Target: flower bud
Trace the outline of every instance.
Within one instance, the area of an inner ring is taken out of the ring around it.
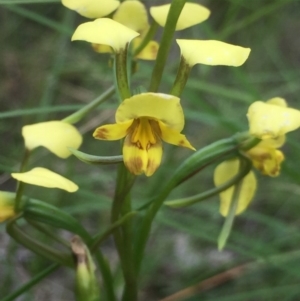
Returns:
[[[77,301],[98,301],[100,293],[99,288],[95,274],[95,266],[92,259],[91,255],[87,247],[83,242],[79,236],[74,236],[71,241],[71,246],[73,253],[76,258],[76,293]]]

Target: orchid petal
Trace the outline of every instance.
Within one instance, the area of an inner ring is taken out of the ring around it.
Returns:
[[[129,127],[130,127],[133,121],[134,120],[131,120],[121,123],[104,125],[97,128],[93,134],[93,137],[97,139],[104,140],[118,140],[123,138],[127,135]]]
[[[156,58],[159,47],[159,44],[155,41],[149,41],[147,45],[135,56],[135,58],[145,60],[155,60]],[[140,37],[138,37],[133,40],[133,48],[136,49],[140,44],[142,40]]]
[[[78,26],[74,33],[72,37],[72,41],[77,40],[83,40],[91,43],[107,45],[112,47],[115,52],[119,52],[121,49],[125,49],[127,44],[136,37],[140,34],[115,21],[111,19],[107,18],[101,18],[93,21],[84,23]]]
[[[279,97],[275,97],[275,98],[270,99],[267,101],[266,102],[266,103],[276,105],[282,107],[287,107],[287,103],[285,99]]]
[[[62,4],[66,7],[72,10],[74,10],[81,15],[85,17],[94,19],[95,18],[100,18],[108,15],[118,8],[120,4],[120,2],[116,0],[101,0],[101,6],[99,0],[62,0]]]
[[[241,188],[239,196],[237,208],[235,214],[237,215],[243,212],[249,205],[253,198],[254,194],[256,190],[256,179],[254,174],[251,170],[242,180]],[[214,181],[216,188],[234,177],[238,172],[240,163],[238,159],[231,160],[225,161],[218,165],[214,173]],[[220,212],[223,216],[227,216],[229,212],[230,205],[232,201],[235,186],[233,186],[220,193]]]
[[[156,144],[151,146],[148,150],[148,157],[147,168],[145,172],[145,175],[148,176],[148,177],[153,175],[153,174],[157,169],[160,165],[161,163],[163,150],[161,141],[159,139]]]
[[[170,144],[171,144],[188,148],[195,150],[195,149],[190,143],[184,135],[175,130],[170,128],[163,123],[164,122],[159,121],[159,125],[161,132],[161,139]]]
[[[45,187],[50,188],[57,188],[68,191],[69,192],[74,192],[78,190],[78,186],[76,184],[62,176],[47,169],[46,168],[36,167],[29,171],[21,173],[12,173],[11,176],[15,179],[22,182],[29,184]]]
[[[174,96],[160,93],[143,93],[135,95],[130,98],[124,100],[118,108],[116,114],[116,119],[117,123],[123,122],[141,117],[146,117],[151,118],[155,120],[159,120],[163,122],[169,127],[180,132],[184,126],[184,116],[182,108],[180,104],[180,99]]]
[[[113,20],[114,20],[135,31],[141,33],[148,28],[148,19],[146,7],[140,1],[134,0],[128,0],[121,3],[118,9],[113,16]]]
[[[136,175],[139,175],[143,173],[147,176],[151,176],[156,170],[159,166],[161,162],[162,154],[163,151],[161,141],[159,140],[153,145],[152,145],[147,149],[140,147],[139,148],[139,144],[132,143],[131,136],[127,136],[124,143],[123,148],[123,155],[124,163],[130,172]]]
[[[260,101],[256,101],[249,107],[247,116],[249,121],[249,133],[261,139],[278,138],[276,137],[282,136],[291,131],[294,131],[300,127],[300,111],[295,109],[280,106]]]
[[[255,168],[259,170],[262,174],[267,175],[273,177],[275,177],[279,175],[281,167],[281,164],[284,160],[284,156],[282,152],[281,151],[269,146],[261,144],[259,144],[247,151],[247,154],[250,158]]]
[[[186,3],[183,8],[177,22],[175,30],[179,31],[195,25],[201,23],[209,18],[210,12],[207,8],[199,4],[193,3]],[[166,23],[168,15],[170,8],[170,4],[163,5],[150,8],[150,13],[153,18],[160,26],[164,27]]]
[[[27,125],[22,128],[22,134],[25,141],[25,145],[27,149],[32,150],[37,147],[42,146],[46,148],[57,156],[62,158],[66,158],[71,155],[70,150],[69,152],[68,147],[78,149],[82,142],[82,137],[78,130],[72,125],[61,121],[50,121],[29,125]]]
[[[218,65],[235,66],[233,67],[241,66],[247,59],[250,53],[250,48],[245,48],[238,46],[214,40],[190,40],[178,39],[176,40],[181,50],[181,54],[189,65],[192,67],[196,64],[202,64],[216,66],[214,65]]]

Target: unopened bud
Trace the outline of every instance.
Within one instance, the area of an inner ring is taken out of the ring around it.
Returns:
[[[76,259],[76,296],[78,301],[96,301],[100,300],[100,295],[99,286],[96,279],[95,272],[96,268],[94,264],[90,253],[87,247],[83,242],[79,236],[74,236],[71,241],[71,247],[74,255]]]

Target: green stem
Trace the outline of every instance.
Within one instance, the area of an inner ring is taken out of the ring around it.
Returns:
[[[245,141],[240,145],[240,149],[241,151],[245,151],[249,150],[254,147],[260,142],[261,142],[261,139],[260,139],[256,137],[250,136],[249,139],[248,139]]]
[[[21,202],[24,189],[25,185],[25,183],[18,181],[16,194],[15,203],[15,212],[17,212],[18,213],[21,209],[22,202]],[[25,149],[25,152],[21,163],[19,172],[21,173],[25,171],[31,152],[27,149]]]
[[[45,269],[41,272],[36,275],[28,282],[12,293],[0,300],[2,301],[11,301],[15,299],[21,295],[26,292],[43,279],[59,268],[59,264],[56,263],[49,266],[49,267]]]
[[[132,233],[130,229],[132,227],[131,223],[125,223],[121,228],[114,231],[114,237],[116,245],[119,255],[123,272],[125,283],[125,287],[122,301],[133,301],[137,300],[137,290],[136,275],[134,271],[133,261],[132,246],[133,241],[132,238]],[[117,184],[112,208],[111,217],[111,222],[114,223],[117,221],[122,214],[128,214],[131,208],[130,203],[130,198],[129,194],[131,187],[133,183],[133,179],[124,165],[120,163],[118,171]]]
[[[120,52],[115,54],[115,62],[114,66],[115,68],[116,84],[117,82],[118,91],[122,100],[129,98],[131,95],[130,89],[129,88],[127,72],[127,54],[128,44],[127,44],[125,49],[121,49]]]
[[[116,156],[98,156],[87,154],[72,148],[68,148],[73,155],[83,162],[87,164],[100,165],[106,165],[122,163],[123,161],[123,157],[122,155]]]
[[[93,242],[90,248],[91,251],[95,250],[105,239],[109,236],[119,227],[124,223],[128,221],[128,219],[130,219],[138,213],[134,211],[131,211],[131,212],[125,215],[116,222],[113,224],[106,230],[102,233],[102,232],[97,235],[93,238]]]
[[[240,181],[248,174],[252,167],[252,164],[250,160],[244,157],[240,158],[240,159],[244,161],[244,163],[239,172],[239,173],[225,183],[219,186],[196,195],[189,197],[181,199],[173,200],[165,202],[164,204],[173,208],[180,208],[192,205],[199,202],[207,199],[213,196],[218,194],[223,191],[234,185],[238,182]]]
[[[28,249],[41,256],[65,266],[73,267],[74,265],[72,258],[69,254],[67,254],[60,252],[55,249],[48,246],[34,239],[29,235],[23,232],[16,224],[15,220],[11,220],[11,221],[7,223],[6,229],[8,234],[12,237],[19,243],[26,247]]]
[[[170,92],[170,94],[175,96],[180,97],[188,80],[189,74],[192,68],[186,61],[182,55],[181,57],[180,64],[178,70],[177,75],[172,88]]]
[[[72,216],[56,207],[52,205],[38,200],[32,199],[28,199],[24,208],[23,216],[27,219],[32,221],[44,223],[57,228],[66,230],[76,234],[83,238],[86,243],[89,244],[91,239],[89,234],[83,226]]]
[[[200,170],[219,159],[229,155],[233,156],[237,156],[237,143],[234,138],[229,138],[227,139],[223,139],[212,144],[196,152],[182,163],[175,171],[172,176],[152,202],[147,211],[141,225],[136,243],[135,254],[136,272],[140,270],[143,254],[150,232],[152,222],[164,201],[172,190],[175,187],[182,183]]]
[[[163,203],[163,202],[169,193],[168,189],[165,189],[153,202],[146,213],[143,219],[141,227],[136,246],[135,259],[136,268],[135,266],[138,275],[141,266],[143,255],[150,232],[152,223],[152,222],[156,214]]]
[[[118,167],[117,179],[115,193],[112,206],[111,213],[111,223],[114,224],[119,218],[123,199],[122,198],[122,188],[124,184],[125,178],[125,172],[126,172],[123,164],[120,164]],[[120,258],[123,253],[122,248],[123,245],[122,242],[121,230],[117,228],[114,232],[114,239]]]
[[[173,0],[170,8],[166,23],[164,29],[157,56],[152,74],[149,91],[153,92],[157,92],[160,84],[163,72],[167,59],[173,38],[176,27],[177,21],[185,4],[187,0]]]
[[[150,27],[140,45],[134,50],[133,57],[136,57],[145,47],[152,39],[154,36],[158,28],[158,25],[154,20]]]
[[[213,143],[197,151],[185,160],[177,169],[169,181],[170,190],[171,189],[179,185],[187,180],[196,174],[201,170],[213,162],[222,158],[227,157],[233,157],[239,155],[238,150],[238,146],[233,135],[233,137],[220,140]]]
[[[94,109],[107,100],[115,93],[115,87],[113,86],[109,88],[104,92],[104,93],[100,95],[88,104],[79,110],[68,116],[61,121],[66,122],[71,124],[74,124],[81,120],[82,118]]]
[[[125,286],[122,301],[132,301],[137,300],[137,281],[134,264],[133,253],[133,241],[132,220],[130,220],[122,226],[122,230],[124,247],[124,258],[126,261],[127,274],[125,280]],[[122,210],[122,214],[125,215],[131,212],[131,200],[130,195],[127,195]]]
[[[92,253],[95,253],[95,257],[96,259],[103,278],[105,290],[109,301],[117,301],[114,291],[113,282],[113,277],[111,272],[109,266],[106,261],[100,250],[96,250],[99,244],[105,239],[114,231],[129,219],[133,217],[137,212],[131,212],[124,216],[115,223],[108,229],[102,233],[97,235],[93,239],[87,238],[92,242],[88,245]],[[27,283],[21,287],[16,291],[2,299],[1,301],[11,301],[21,295],[55,270],[59,267],[59,264],[53,264],[48,268],[43,271],[37,275]]]
[[[107,296],[107,300],[112,301],[117,301],[114,290],[113,283],[113,277],[109,266],[101,251],[99,250],[98,249],[95,253],[95,257],[102,275],[104,284],[105,290]]]
[[[54,240],[58,242],[69,249],[70,247],[70,243],[57,235],[52,231],[50,230],[42,224],[41,224],[37,222],[31,221],[30,219],[26,219],[27,223],[28,223],[39,231],[43,233]]]
[[[95,256],[103,278],[105,284],[105,288],[107,295],[109,301],[116,301],[116,297],[114,292],[113,283],[113,279],[109,266],[106,261],[102,254],[98,252],[96,252]],[[137,213],[135,212],[130,212],[124,216],[112,225],[105,231],[104,232],[97,235],[93,238],[93,241],[90,247],[91,252],[93,253],[100,243],[104,240],[114,231],[116,231],[116,228],[120,227],[122,225],[130,219]]]

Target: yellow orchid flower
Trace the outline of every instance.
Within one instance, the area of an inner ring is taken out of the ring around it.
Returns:
[[[265,102],[259,101],[254,102],[249,108],[247,115],[249,122],[249,133],[263,140],[261,142],[251,149],[247,151],[247,155],[251,158],[253,165],[265,175],[274,176],[278,176],[280,171],[280,165],[284,158],[284,154],[277,149],[285,143],[285,134],[290,131],[292,131],[300,127],[300,111],[287,107],[287,104],[285,100],[279,97],[275,97]]]
[[[66,7],[70,9],[75,11],[81,15],[85,17],[94,19],[103,17],[108,15],[117,9],[120,4],[120,1],[116,0],[66,0],[62,0],[62,4]]]
[[[146,34],[149,28],[149,24],[148,20],[147,11],[145,5],[139,1],[135,0],[128,0],[121,3],[119,7],[112,17],[113,20],[133,30],[133,31],[138,32],[141,36],[134,39],[132,43],[132,48],[133,52],[138,48]],[[142,51],[134,57],[138,59],[149,60],[155,60],[159,46],[156,41],[149,41]],[[112,48],[105,45],[99,44],[92,44],[93,48],[96,52],[103,53],[112,53]]]
[[[278,150],[285,142],[285,137],[284,135],[287,131],[287,124],[290,125],[288,121],[291,116],[297,115],[296,110],[287,108],[286,100],[276,97],[264,102],[256,102],[250,106],[247,115],[249,120],[250,134],[261,133],[258,137],[264,139],[244,154],[251,159],[253,166],[263,174],[272,177],[278,176],[281,168],[281,164],[284,160],[284,155],[282,151]],[[238,202],[238,206],[236,214],[243,212],[248,206],[253,198],[256,187],[256,179],[252,170],[243,180],[242,188]],[[228,181],[238,173],[238,160],[232,160],[221,163],[215,170],[215,186],[220,185]],[[227,216],[230,205],[233,191],[233,187],[229,188],[220,194],[221,204],[220,211],[222,215]],[[292,119],[291,124],[298,119]],[[271,121],[273,117],[273,124]]]
[[[10,192],[2,191],[0,191],[0,222],[3,222],[15,216],[14,206],[15,200],[15,194]]]
[[[285,138],[284,134],[296,128],[298,123],[300,124],[299,117],[300,119],[300,111],[293,109],[287,108],[287,104],[285,100],[279,97],[275,97],[265,102],[258,101],[252,104],[249,108],[247,116],[249,120],[250,134],[258,137],[263,140],[254,147],[247,151],[247,155],[251,159],[253,164],[262,174],[274,177],[279,175],[281,166],[280,166],[284,159],[284,155],[279,149],[285,142]]]
[[[162,156],[162,140],[168,143],[189,148],[194,149],[184,135],[180,133],[184,126],[184,116],[179,98],[170,95],[158,93],[142,93],[124,100],[117,109],[115,117],[116,124],[103,125],[97,128],[93,135],[96,139],[107,140],[117,140],[125,137],[123,148],[123,153],[124,163],[131,173],[138,175],[144,173],[148,176],[152,175],[160,165]]]
[[[45,187],[50,188],[57,188],[70,192],[74,192],[78,190],[78,186],[76,184],[62,176],[49,170],[45,168],[40,167],[36,167],[29,171],[20,173],[12,173],[11,176],[15,179],[22,182],[29,184]]]
[[[259,170],[262,174],[274,177],[278,176],[280,172],[281,163],[284,159],[283,153],[277,149],[283,145],[286,137],[282,136],[280,138],[263,140],[244,154],[251,160],[255,168]],[[242,185],[237,207],[236,211],[236,215],[240,214],[246,209],[252,200],[257,186],[257,181],[254,174],[251,170],[242,180]],[[214,181],[216,186],[221,185],[233,178],[238,173],[239,163],[238,159],[225,161],[218,165],[214,173]],[[234,189],[235,185],[220,193],[220,212],[223,216],[227,216],[232,199]]]
[[[247,152],[247,154],[251,160],[255,168],[259,170],[262,174],[274,177],[279,175],[281,162],[284,160],[284,156],[282,152],[273,148],[267,143],[262,142]],[[248,207],[252,200],[257,186],[257,181],[254,174],[251,170],[242,180],[242,186],[238,201],[238,205],[235,214],[237,215],[243,212]],[[235,176],[238,172],[238,159],[228,161],[224,161],[215,169],[214,178],[215,185],[218,186],[223,184]],[[223,216],[227,216],[232,199],[234,189],[235,185],[220,193],[220,212]]]
[[[210,16],[210,11],[205,7],[199,4],[187,2],[184,6],[178,19],[176,26],[176,31],[182,30],[200,23],[204,22]],[[159,6],[151,7],[150,9],[150,13],[153,18],[160,26],[164,27],[166,23],[169,11],[171,5],[169,4]]]
[[[300,111],[292,108],[288,108],[286,104],[284,99],[277,97],[265,102],[257,101],[250,105],[247,115],[249,123],[249,130],[250,134],[262,139],[276,138],[281,136],[300,127]]]
[[[196,64],[214,65],[241,66],[247,59],[250,53],[250,48],[246,48],[234,45],[219,41],[213,40],[196,40],[178,39],[176,40],[181,50],[181,55],[189,66],[192,67]]]
[[[66,123],[62,121],[49,121],[30,125],[27,125],[22,128],[22,134],[25,142],[25,146],[28,150],[32,150],[40,146],[43,146],[56,155],[61,158],[68,158],[71,154],[68,148],[71,147],[77,149],[81,145],[82,141],[82,136],[74,126],[70,124]]]

